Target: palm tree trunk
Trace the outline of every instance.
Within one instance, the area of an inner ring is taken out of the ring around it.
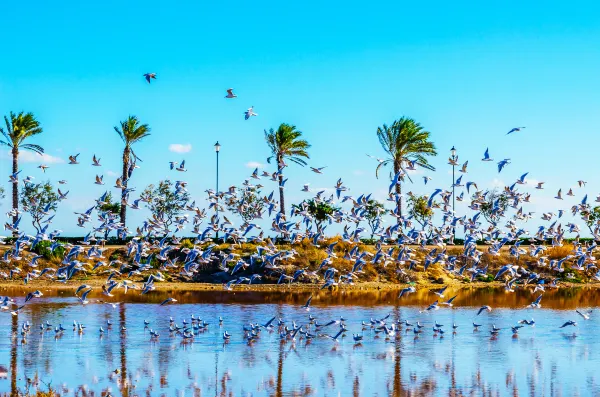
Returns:
[[[282,183],[283,185],[283,177],[280,173],[278,176],[279,189],[280,201],[280,213],[285,216],[285,208],[284,193]],[[282,168],[283,161],[282,156],[278,153],[277,158],[278,169]]]
[[[13,174],[18,173],[18,157],[19,151],[17,147],[13,147],[12,152],[12,170]],[[13,183],[12,190],[12,205],[13,209],[17,210],[19,206],[18,197],[18,183]],[[18,217],[18,213],[13,216],[13,223],[17,222]],[[18,234],[17,232],[13,232],[13,235],[17,236]]]
[[[397,212],[400,217],[402,217],[402,204],[401,189],[401,185],[400,180],[397,185],[396,183],[395,190],[397,197],[396,204],[397,208]],[[400,170],[400,163],[396,161],[394,163],[394,173],[397,174]],[[397,218],[397,223],[400,224],[401,222],[401,218]]]
[[[123,158],[122,181],[122,187],[123,185],[122,191],[126,189],[128,184],[128,174],[130,154],[130,149],[127,144],[123,152]],[[120,221],[123,227],[127,226],[126,225],[126,206],[123,202],[123,196],[121,199],[120,217]]]

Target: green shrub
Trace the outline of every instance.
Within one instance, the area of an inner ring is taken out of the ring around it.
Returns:
[[[185,239],[181,241],[181,245],[179,246],[182,248],[186,248],[191,249],[195,246],[194,245],[190,239]]]
[[[53,242],[45,240],[39,242],[35,245],[34,250],[38,255],[42,255],[46,259],[63,258],[65,253],[65,248],[62,246],[57,247],[53,253],[50,248]]]

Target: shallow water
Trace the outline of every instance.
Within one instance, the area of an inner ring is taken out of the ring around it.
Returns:
[[[522,290],[512,293],[491,289],[446,291],[446,297],[459,293],[455,308],[442,308],[432,313],[418,313],[438,297],[425,289],[399,301],[395,291],[367,292],[322,292],[315,295],[310,313],[321,323],[345,317],[348,335],[337,343],[327,338],[281,342],[277,332],[262,331],[259,340],[249,345],[243,338],[242,326],[251,322],[264,323],[274,316],[302,324],[308,324],[308,313],[300,307],[310,294],[287,292],[224,292],[218,291],[158,292],[144,296],[131,292],[108,299],[123,303],[114,308],[90,294],[92,303],[81,306],[70,291],[44,290],[44,297],[32,301],[16,316],[0,312],[0,368],[0,378],[0,394],[26,390],[28,377],[44,391],[48,382],[64,395],[115,395],[215,396],[312,395],[318,396],[459,395],[599,395],[600,377],[597,372],[600,362],[600,344],[596,337],[600,329],[600,314],[586,321],[576,315],[574,308],[595,308],[600,300],[598,289],[551,290],[544,294],[541,309],[523,308],[539,294]],[[379,337],[371,328],[363,329],[361,322],[391,314],[388,321],[405,320],[424,324],[423,333],[416,337],[412,329],[403,328],[392,338]],[[210,323],[208,330],[187,341],[168,331],[170,316],[180,325],[193,314]],[[54,326],[61,324],[67,329],[62,336],[56,338],[54,330],[40,331],[38,326],[47,321]],[[515,337],[510,329],[519,319],[536,319],[535,327],[524,326]],[[160,333],[158,340],[151,340],[148,329],[144,329],[144,320],[150,321],[150,327]],[[20,334],[21,323],[32,322],[32,331],[23,339]],[[432,327],[437,320],[448,331],[442,336],[433,334]],[[26,289],[0,290],[1,295],[22,296]],[[493,306],[492,312],[476,316],[477,308],[485,303]],[[72,330],[73,320],[84,323],[87,328],[82,334]],[[175,305],[158,306],[167,295],[179,299]],[[357,346],[352,339],[352,333],[364,333],[364,342]],[[577,321],[578,327],[557,328],[569,319]],[[334,325],[318,332],[336,334],[340,325]],[[493,324],[503,329],[494,338],[489,332]],[[114,324],[100,337],[99,326],[106,328],[107,319]],[[222,333],[226,330],[233,335],[228,343],[223,343]],[[473,331],[472,321],[483,324],[479,331]],[[451,330],[453,322],[459,326],[455,335]],[[219,327],[218,316],[224,317],[224,324]]]

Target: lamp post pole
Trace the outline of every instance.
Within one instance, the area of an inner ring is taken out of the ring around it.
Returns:
[[[455,180],[456,182],[455,175],[455,164],[457,160],[456,149],[454,146],[451,148],[452,170],[452,195],[453,201],[452,205],[453,213],[454,218],[456,216],[455,211]],[[455,227],[453,227],[453,228],[453,237],[454,239],[456,234]]]
[[[215,145],[214,146],[216,154],[216,193],[217,199],[216,212],[218,216],[219,210],[218,202],[219,184],[219,154],[221,146],[218,141],[217,141]],[[217,244],[219,237],[219,232],[217,228],[216,234]]]

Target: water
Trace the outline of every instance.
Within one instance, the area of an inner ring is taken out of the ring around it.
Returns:
[[[82,307],[72,296],[72,290],[44,290],[44,297],[28,304],[17,317],[0,312],[0,365],[6,372],[0,380],[0,395],[26,390],[28,377],[44,391],[48,382],[63,395],[98,396],[110,393],[114,396],[156,395],[175,396],[309,396],[500,395],[599,395],[600,378],[596,370],[600,364],[599,315],[585,322],[573,309],[597,307],[600,295],[596,289],[557,290],[545,292],[541,309],[524,309],[535,297],[529,290],[506,293],[495,289],[465,290],[447,292],[447,297],[459,292],[455,308],[443,308],[431,314],[418,313],[437,297],[425,289],[399,302],[396,291],[315,293],[311,312],[320,323],[344,317],[349,330],[347,337],[336,343],[327,338],[281,342],[277,332],[262,331],[259,340],[249,345],[243,338],[242,326],[250,322],[265,322],[274,316],[306,325],[308,314],[301,306],[310,293],[274,292],[158,292],[143,297],[130,293],[109,299],[115,302],[126,302],[114,308],[91,295],[92,303]],[[392,338],[379,337],[370,328],[362,330],[361,322],[391,314],[390,320],[405,319],[424,324],[423,332],[419,337],[405,327]],[[168,332],[170,315],[179,325],[193,314],[210,323],[208,330],[187,341]],[[509,327],[520,319],[536,319],[536,327],[525,327],[514,337]],[[57,339],[53,330],[41,332],[38,327],[48,320],[54,327],[61,323],[67,330]],[[33,324],[33,330],[24,340],[20,335],[20,325],[27,320]],[[150,320],[150,327],[160,333],[158,340],[151,340],[143,320]],[[435,336],[432,329],[435,320],[448,330],[443,336]],[[157,304],[167,295],[177,298],[179,303],[162,307]],[[20,288],[0,291],[1,295],[21,296],[27,291]],[[476,309],[483,304],[491,304],[493,311],[476,317]],[[83,334],[71,331],[74,319],[87,327]],[[98,330],[108,319],[114,324],[101,338]],[[355,345],[351,333],[364,333],[364,343]],[[570,318],[577,321],[579,327],[557,328]],[[494,338],[489,331],[493,324],[504,329]],[[319,332],[335,334],[340,327],[335,325]],[[226,330],[233,335],[228,343],[223,342],[222,333]],[[472,321],[484,324],[478,332],[473,331]],[[457,334],[450,332],[453,322],[459,325]],[[219,315],[225,319],[222,328],[218,324]]]

